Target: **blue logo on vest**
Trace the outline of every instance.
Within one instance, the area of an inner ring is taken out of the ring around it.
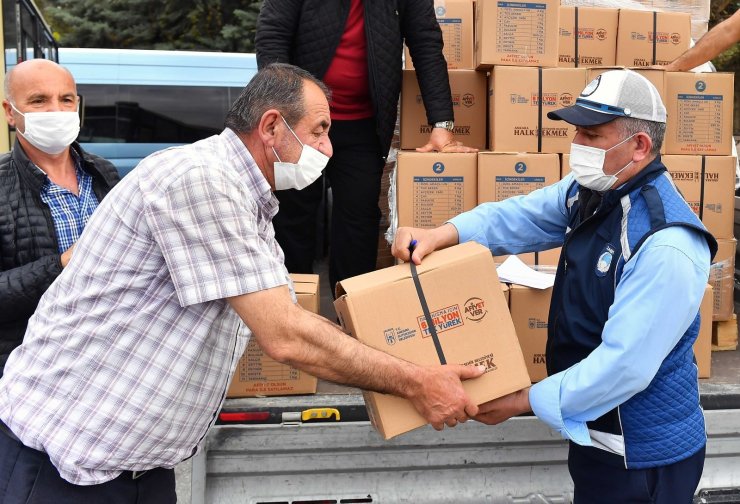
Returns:
[[[525,163],[523,162],[517,162],[514,168],[516,173],[522,174],[522,173],[526,172],[527,167]]]
[[[608,243],[604,248],[600,254],[596,264],[596,275],[600,277],[604,277],[610,269],[613,259],[615,251],[614,247]]]
[[[435,163],[434,163],[432,168],[435,173],[439,174],[443,173],[445,168],[443,163],[441,162],[437,162]]]
[[[706,85],[705,81],[700,80],[696,82],[695,87],[698,92],[704,92],[706,89]]]

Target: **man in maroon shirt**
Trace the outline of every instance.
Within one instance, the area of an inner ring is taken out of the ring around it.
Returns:
[[[476,151],[455,140],[452,133],[454,116],[441,32],[430,0],[265,0],[259,17],[256,39],[257,60],[260,67],[275,62],[291,63],[306,69],[325,82],[332,92],[330,137],[335,153],[325,168],[333,198],[330,249],[330,280],[332,287],[338,280],[375,270],[380,212],[378,206],[382,173],[395,127],[402,69],[402,47],[405,40],[413,58],[429,123],[433,128],[428,143],[416,150],[424,151],[465,152]],[[319,180],[302,190],[276,191],[281,208],[273,222],[277,239],[285,253],[285,264],[290,272],[312,273],[316,246],[316,213],[323,195],[323,181]]]

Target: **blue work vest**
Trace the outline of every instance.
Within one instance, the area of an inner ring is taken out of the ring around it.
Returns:
[[[634,178],[618,189],[605,192],[595,212],[588,216],[582,209],[595,194],[573,182],[568,190],[567,199],[569,222],[559,264],[550,307],[546,358],[549,375],[565,370],[588,356],[602,341],[601,336],[624,266],[651,234],[670,226],[683,226],[705,235],[713,258],[717,249],[716,241],[689,207],[674,185],[665,167],[658,156]],[[697,370],[694,361],[692,346],[698,334],[700,320],[698,312],[694,321],[664,361],[648,387],[600,418],[588,423],[589,429],[614,435],[624,446],[624,457],[593,447],[594,453],[624,467],[636,469],[667,465],[684,459],[697,452],[706,442],[704,419],[699,402]],[[681,293],[665,293],[672,296]]]

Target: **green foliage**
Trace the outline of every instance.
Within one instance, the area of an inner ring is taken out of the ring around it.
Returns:
[[[719,71],[735,73],[735,92],[734,115],[734,123],[733,130],[736,135],[740,134],[740,79],[736,78],[740,70],[740,44],[736,44],[716,57],[712,62]],[[710,28],[720,22],[734,14],[740,7],[740,2],[736,0],[712,0],[711,5],[711,11]]]
[[[253,52],[257,18],[262,0],[111,0],[107,1],[91,0],[44,0],[37,2],[49,23],[59,35],[59,44],[64,47],[83,47],[182,50],[200,50],[242,52]]]

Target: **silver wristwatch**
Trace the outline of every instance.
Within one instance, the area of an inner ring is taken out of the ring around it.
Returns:
[[[442,128],[447,130],[451,132],[454,130],[454,123],[451,119],[446,121],[441,121],[434,123],[434,128]]]

